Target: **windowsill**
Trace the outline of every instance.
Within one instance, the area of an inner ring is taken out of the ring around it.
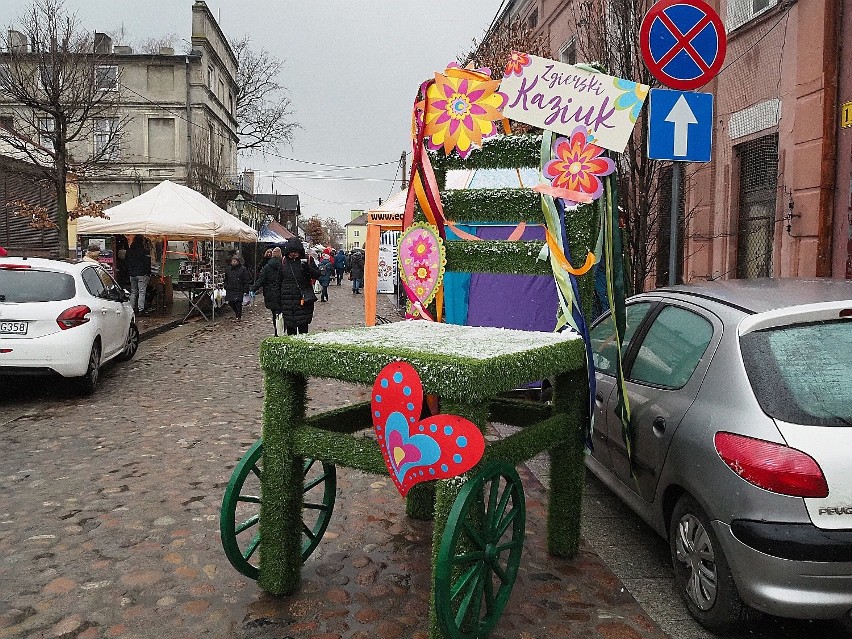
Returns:
[[[726,33],[729,40],[733,37],[738,37],[743,34],[747,33],[768,21],[771,17],[775,17],[784,12],[788,11],[791,6],[799,0],[780,0],[776,5],[753,17],[735,29]]]

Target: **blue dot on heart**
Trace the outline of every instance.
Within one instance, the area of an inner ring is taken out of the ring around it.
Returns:
[[[408,419],[413,423],[415,421],[415,417],[413,416],[412,416]]]
[[[420,425],[418,428],[418,429],[420,432],[424,432],[425,428],[423,425]]]
[[[407,396],[410,396],[412,392],[411,388],[409,386],[405,386],[403,389],[403,394]]]
[[[409,411],[413,411],[414,409],[414,404],[410,402],[407,404],[407,408]]]
[[[380,395],[375,395],[375,400],[378,404],[379,403],[382,401],[382,396]]]
[[[403,378],[403,374],[399,371],[394,373],[393,378],[393,379],[395,383],[399,383],[401,382]]]
[[[430,467],[429,470],[430,475],[434,475],[435,473],[435,471],[433,467]]]
[[[460,464],[462,461],[462,457],[460,454],[456,454],[453,456],[453,460],[456,464]]]
[[[389,383],[387,379],[382,379],[381,381],[381,385],[383,388],[387,388],[389,385]]]
[[[431,424],[430,427],[430,432],[437,432],[438,428],[436,424]]]
[[[444,434],[448,436],[452,434],[453,430],[452,426],[448,425],[444,427]]]
[[[441,467],[442,472],[448,472],[448,467],[446,464],[442,464]]]
[[[375,411],[375,413],[374,413],[376,417],[380,417],[381,414],[380,411]]]
[[[461,448],[465,448],[467,444],[467,440],[465,436],[459,436],[456,441],[457,445]]]

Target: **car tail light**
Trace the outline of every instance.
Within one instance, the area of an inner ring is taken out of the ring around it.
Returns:
[[[60,314],[57,319],[57,323],[62,330],[69,329],[86,323],[90,320],[86,315],[91,313],[91,309],[85,305],[79,305],[67,309]]]
[[[30,265],[9,263],[0,264],[0,269],[7,270],[13,270],[30,269],[31,267]]]
[[[720,431],[714,438],[715,448],[722,459],[734,472],[747,481],[757,486],[773,492],[792,496],[822,498],[828,495],[828,487],[820,466],[813,458],[801,451],[780,444]]]

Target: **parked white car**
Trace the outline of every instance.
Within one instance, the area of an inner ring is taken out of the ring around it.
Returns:
[[[90,395],[97,386],[101,365],[113,359],[125,360],[132,358],[138,348],[139,336],[133,309],[129,303],[127,294],[102,266],[86,261],[71,263],[49,259],[0,257],[0,375],[52,374],[75,379],[81,392]]]

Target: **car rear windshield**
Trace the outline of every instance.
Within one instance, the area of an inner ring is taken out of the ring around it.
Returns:
[[[0,302],[13,303],[46,302],[67,300],[75,297],[75,285],[72,275],[65,273],[27,269],[0,269]]]
[[[852,320],[839,320],[803,325],[796,325],[756,331],[740,338],[743,356],[750,383],[763,410],[770,416],[787,422],[820,426],[852,426],[852,326]]]

